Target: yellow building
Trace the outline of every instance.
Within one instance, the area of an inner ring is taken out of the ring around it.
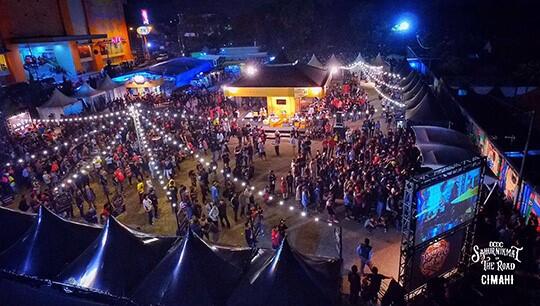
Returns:
[[[229,97],[246,98],[261,98],[266,100],[266,106],[269,115],[275,115],[279,117],[290,117],[304,109],[306,105],[310,104],[313,98],[319,98],[324,96],[327,87],[331,79],[330,74],[327,70],[304,64],[294,63],[287,64],[275,64],[258,67],[251,67],[242,77],[232,84],[224,88],[224,94]]]

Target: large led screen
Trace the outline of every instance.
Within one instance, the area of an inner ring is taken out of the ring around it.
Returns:
[[[464,239],[464,229],[461,229],[447,236],[431,242],[427,245],[423,246],[419,249],[415,250],[412,259],[409,263],[412,267],[412,273],[406,284],[405,289],[409,292],[423,285],[430,279],[435,278],[450,271],[458,266]]]
[[[416,227],[415,240],[416,244],[422,243],[452,229],[457,226],[472,219],[474,216],[479,191],[480,177],[480,168],[475,168],[441,182],[419,190],[416,197],[417,204]]]

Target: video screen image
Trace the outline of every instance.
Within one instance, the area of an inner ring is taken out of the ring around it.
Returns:
[[[476,168],[431,186],[422,189],[417,192],[417,206],[415,242],[418,244],[428,240],[448,231],[457,226],[474,218],[475,207],[479,192],[480,168]]]

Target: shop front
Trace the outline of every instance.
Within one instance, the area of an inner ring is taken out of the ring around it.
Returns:
[[[77,71],[72,51],[68,42],[58,42],[54,43],[36,43],[20,44],[18,49],[26,76],[27,79],[41,80],[42,79],[52,78],[57,82],[62,82],[62,80],[66,78],[71,79],[77,77]]]

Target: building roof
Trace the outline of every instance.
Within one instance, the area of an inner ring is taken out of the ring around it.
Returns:
[[[299,63],[292,63],[294,64],[272,65],[268,65],[260,67],[256,74],[252,76],[244,75],[230,86],[235,87],[320,87],[324,86],[328,79],[329,73],[327,70]]]

